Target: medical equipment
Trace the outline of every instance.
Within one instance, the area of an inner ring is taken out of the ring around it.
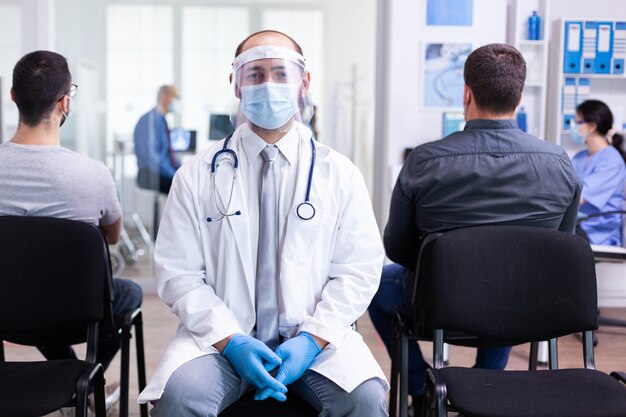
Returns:
[[[223,218],[235,215],[241,215],[241,211],[237,210],[232,212],[229,211],[234,191],[236,179],[238,174],[239,162],[237,154],[234,150],[228,148],[228,144],[233,134],[226,137],[222,149],[215,153],[211,162],[211,173],[214,191],[216,188],[216,177],[217,167],[219,166],[218,159],[221,155],[225,156],[230,155],[232,159],[233,169],[233,178],[227,204],[222,210],[219,206],[214,192],[213,195],[215,206],[221,216],[220,218],[207,217],[207,222],[213,222],[222,220]],[[310,202],[310,193],[312,184],[314,168],[316,160],[316,148],[313,137],[310,137],[311,151],[311,161],[308,178],[305,200],[297,206],[296,213],[301,220],[310,220],[315,216],[316,212],[315,208]]]

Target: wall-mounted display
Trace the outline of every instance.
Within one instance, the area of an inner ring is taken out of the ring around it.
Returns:
[[[473,0],[427,0],[426,22],[427,26],[472,26],[473,22]]]
[[[423,104],[425,108],[434,109],[463,109],[463,89],[464,85],[463,70],[465,61],[472,49],[472,45],[468,43],[426,43],[424,47],[423,84]]]

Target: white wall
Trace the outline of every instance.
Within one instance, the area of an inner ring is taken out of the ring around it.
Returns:
[[[459,43],[472,43],[473,48],[489,43],[506,42],[507,3],[497,0],[474,0],[474,20],[472,28],[441,28],[425,27],[425,1],[399,0],[391,2],[380,0],[380,5],[389,13],[385,28],[378,28],[386,31],[385,38],[379,46],[379,70],[384,72],[384,79],[377,80],[384,84],[384,89],[378,89],[379,94],[387,96],[376,98],[386,102],[381,114],[377,114],[376,141],[383,141],[377,145],[376,178],[374,186],[375,211],[381,229],[387,221],[387,213],[392,187],[401,164],[404,150],[432,140],[440,139],[442,135],[442,112],[423,108],[421,101],[423,65],[420,57],[424,54],[424,42],[435,41]]]
[[[324,90],[324,99],[319,114],[325,124],[321,140],[350,158],[358,165],[370,186],[374,175],[373,165],[374,131],[376,32],[376,0],[328,0],[325,15],[327,31],[325,39],[325,65],[324,72],[326,79]],[[356,70],[356,78],[352,75]]]

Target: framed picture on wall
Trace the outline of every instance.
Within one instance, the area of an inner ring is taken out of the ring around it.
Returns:
[[[473,0],[427,0],[426,5],[426,26],[473,26]]]
[[[422,103],[425,109],[442,110],[463,110],[463,91],[464,83],[463,70],[465,62],[472,49],[472,45],[468,43],[434,42],[424,43],[423,54],[422,95],[423,99]]]

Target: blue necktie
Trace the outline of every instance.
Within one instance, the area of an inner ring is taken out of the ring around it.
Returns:
[[[256,324],[257,338],[265,343],[273,351],[279,344],[278,311],[277,283],[278,277],[278,246],[277,203],[276,176],[274,168],[274,161],[278,153],[278,148],[274,146],[266,146],[261,153],[264,160],[262,179],[259,220],[259,231],[256,286]]]

